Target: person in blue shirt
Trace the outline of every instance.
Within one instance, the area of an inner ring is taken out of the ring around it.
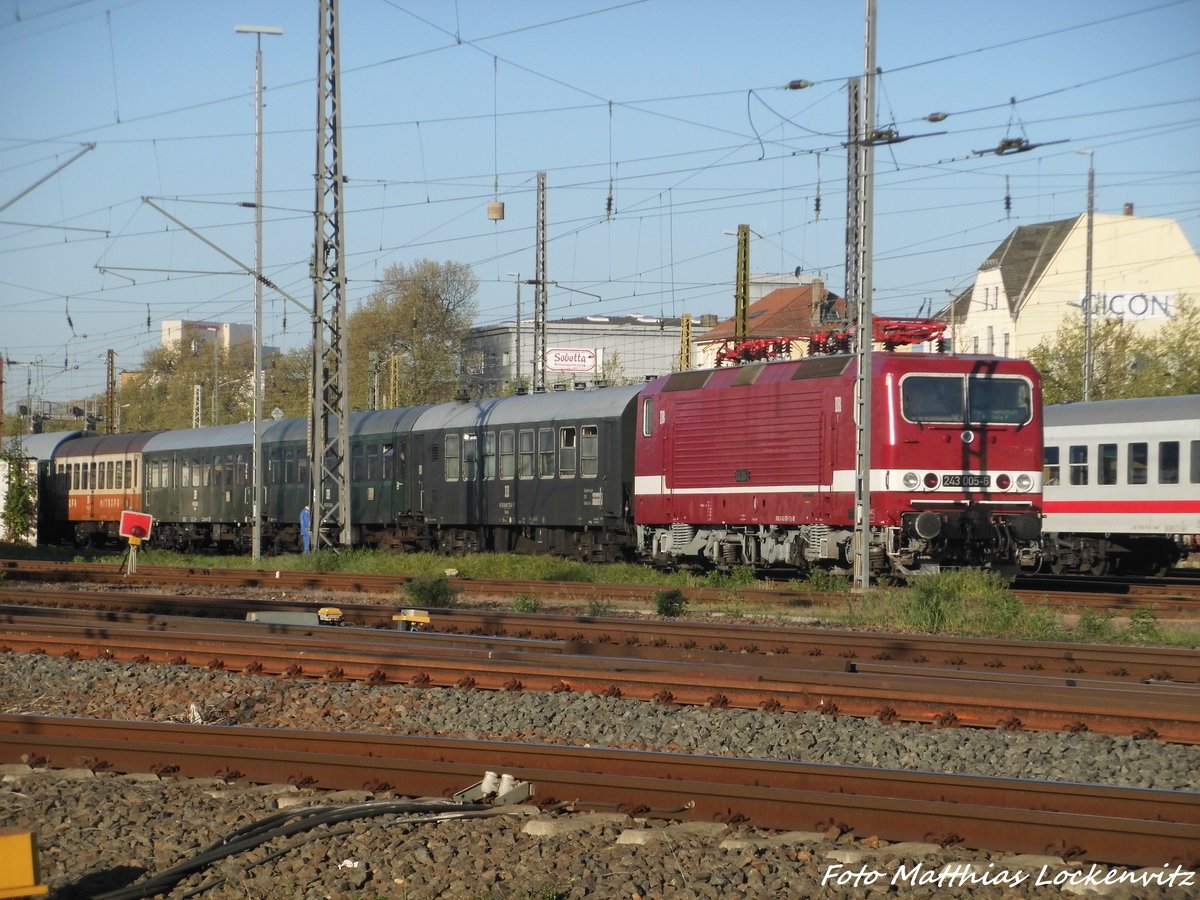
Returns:
[[[311,512],[308,504],[306,504],[301,511],[299,525],[301,533],[303,549],[302,552],[306,554],[310,552]]]

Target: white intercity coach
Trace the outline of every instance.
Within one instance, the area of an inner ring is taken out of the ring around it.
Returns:
[[[1200,394],[1182,396],[1117,400],[1047,406],[1044,417],[1044,488],[1043,565],[1055,573],[1078,572],[1093,574],[1162,574],[1190,552],[1200,552]]]

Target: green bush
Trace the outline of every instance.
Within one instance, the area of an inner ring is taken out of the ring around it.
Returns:
[[[1076,636],[1084,640],[1096,640],[1109,641],[1114,637],[1113,612],[1106,610],[1098,613],[1093,610],[1087,610],[1080,615],[1075,627]]]
[[[1141,608],[1135,610],[1131,613],[1129,623],[1124,632],[1124,638],[1129,641],[1140,643],[1156,643],[1161,640],[1157,620],[1153,613],[1149,609]]]
[[[444,575],[425,577],[415,577],[405,584],[404,589],[406,594],[416,605],[431,608],[452,608],[456,603],[459,590],[451,586],[448,578]]]
[[[527,594],[520,594],[513,599],[511,607],[512,611],[518,613],[536,613],[541,611],[542,607],[541,601],[535,597]]]
[[[807,581],[803,589],[834,593],[847,593],[851,587],[851,579],[845,575],[833,573],[825,569],[814,568],[807,574]]]
[[[615,605],[612,601],[597,597],[592,596],[587,598],[585,610],[585,615],[593,617],[604,617],[613,615],[615,609]]]
[[[687,601],[682,591],[678,589],[656,591],[653,598],[656,613],[662,616],[672,618],[680,616],[686,611]]]

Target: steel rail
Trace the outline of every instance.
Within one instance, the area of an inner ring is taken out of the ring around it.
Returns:
[[[1183,743],[1200,743],[1200,685],[1130,684],[1023,675],[1014,680],[1003,674],[877,666],[793,669],[756,667],[754,657],[717,664],[686,659],[660,660],[573,654],[537,641],[524,651],[516,644],[465,647],[460,640],[445,647],[398,632],[374,632],[370,642],[355,646],[340,631],[210,620],[211,629],[172,633],[155,626],[41,624],[18,621],[0,622],[0,640],[8,650],[147,662],[153,661],[273,675],[490,690],[572,691],[688,705],[808,711],[937,724],[1130,734]]]
[[[393,593],[412,579],[407,576],[346,573],[318,573],[278,570],[195,567],[139,567],[137,574],[128,577],[115,567],[76,563],[49,563],[21,560],[0,560],[0,570],[15,578],[53,578],[66,581],[90,581],[106,583],[176,585],[182,582],[204,585],[368,593]],[[1014,594],[1025,602],[1068,609],[1083,608],[1119,613],[1144,608],[1163,618],[1197,618],[1200,614],[1200,587],[1182,581],[1166,596],[1157,589],[1141,597],[1125,582],[1118,587],[1131,593],[1029,590],[1014,587]],[[648,603],[660,587],[628,584],[450,578],[453,587],[481,595],[511,597],[523,593],[560,602],[580,602],[588,597]],[[836,596],[827,592],[796,590],[786,587],[743,587],[735,591],[744,601],[799,609],[829,604]],[[699,603],[727,603],[731,589],[680,587],[688,601]]]
[[[631,617],[566,616],[559,614],[522,614],[490,610],[430,609],[430,630],[445,633],[502,636],[573,641],[572,653],[612,654],[611,645],[620,645],[622,656],[649,658],[685,650],[690,658],[717,663],[728,654],[757,654],[763,667],[794,668],[810,664],[813,659],[887,662],[959,669],[1057,674],[1099,680],[1108,679],[1200,682],[1200,654],[1191,649],[983,639],[757,624],[649,620]],[[247,613],[267,610],[315,612],[317,608],[336,602],[349,623],[376,628],[392,628],[401,604],[349,604],[310,595],[256,599],[137,594],[96,591],[34,591],[19,587],[0,587],[0,603],[74,606],[155,615],[203,615],[244,618]]]
[[[169,725],[26,716],[0,716],[0,760],[61,768],[82,766],[96,771],[140,772],[346,789],[390,790],[405,796],[448,796],[478,780],[485,769],[504,772],[533,785],[540,804],[571,801],[576,808],[599,808],[704,821],[745,822],[765,828],[874,835],[892,841],[932,841],[947,846],[1043,854],[1125,865],[1196,865],[1200,843],[1200,794],[867,769],[863,768],[531,744],[295,730]]]

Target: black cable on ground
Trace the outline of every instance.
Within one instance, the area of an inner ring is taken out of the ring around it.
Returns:
[[[494,812],[495,808],[487,804],[459,804],[446,801],[373,801],[349,806],[314,806],[271,815],[245,826],[188,860],[142,882],[97,896],[95,900],[134,900],[167,892],[186,877],[224,858],[244,852],[278,837],[284,837],[322,825],[335,824],[348,820],[392,814],[426,814],[437,818],[464,817]]]

